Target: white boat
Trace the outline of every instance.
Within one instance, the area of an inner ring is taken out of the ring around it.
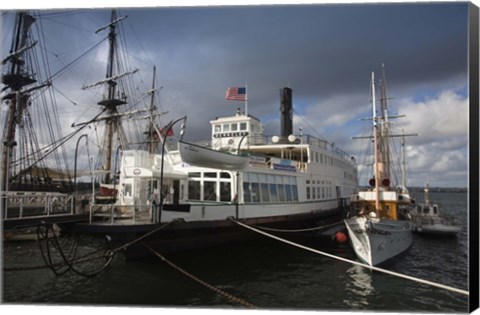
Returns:
[[[182,141],[179,141],[179,150],[182,160],[186,163],[193,165],[226,170],[243,170],[248,165],[249,157],[231,153],[226,150],[216,150],[195,144]]]
[[[461,228],[456,223],[454,219],[443,214],[439,211],[438,204],[432,203],[429,198],[429,185],[427,183],[424,189],[424,203],[420,203],[415,207],[411,213],[414,231],[418,233],[432,235],[448,235],[453,236],[460,232]]]
[[[263,135],[263,126],[257,118],[237,112],[235,115],[211,120],[212,134],[208,148],[180,140],[177,146],[166,145],[164,153],[151,153],[146,150],[126,150],[122,152],[119,169],[118,191],[115,203],[110,205],[95,204],[91,206],[92,221],[87,224],[77,224],[74,229],[85,233],[107,234],[114,240],[126,241],[126,237],[135,238],[166,223],[176,222],[149,238],[149,243],[162,252],[182,250],[228,242],[247,240],[257,236],[231,222],[231,218],[250,224],[289,229],[316,227],[326,220],[341,220],[350,195],[357,189],[357,173],[355,160],[325,140],[305,135],[292,135],[291,130],[282,130],[281,135],[270,137]],[[129,257],[137,257],[148,253],[137,246],[137,250],[129,248],[125,253]],[[291,97],[291,89],[285,88],[285,93]],[[248,156],[240,155],[236,152],[248,152]],[[281,118],[291,121],[291,116]],[[224,153],[229,148],[231,153]]]
[[[388,141],[391,136],[389,132],[388,116],[385,103],[387,98],[382,99],[382,116],[377,117],[376,113],[375,90],[374,74],[372,72],[372,92],[374,137],[374,176],[370,181],[371,188],[367,190],[358,192],[352,195],[351,204],[353,216],[345,220],[351,246],[360,260],[369,265],[375,266],[395,257],[408,249],[412,242],[412,225],[407,216],[412,203],[408,190],[403,185],[395,189],[391,186],[390,171],[391,161],[388,154]],[[385,91],[381,95],[386,96]]]

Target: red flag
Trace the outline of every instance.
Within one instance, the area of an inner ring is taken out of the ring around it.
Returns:
[[[162,135],[167,137],[169,136],[173,136],[174,134],[174,132],[172,127],[170,124],[160,129],[160,131]]]

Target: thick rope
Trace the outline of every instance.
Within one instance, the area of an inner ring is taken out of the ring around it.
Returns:
[[[194,276],[170,261],[150,247],[147,243],[142,242],[143,245],[152,253],[166,263],[178,271],[191,279],[213,291],[226,298],[234,302],[244,306],[248,308],[255,308],[254,305],[244,300],[234,296],[224,291],[219,289],[208,283]]]
[[[253,225],[254,227],[259,229],[262,230],[276,232],[289,233],[308,232],[313,231],[322,230],[338,225],[344,221],[339,221],[334,223],[327,225],[320,226],[312,228],[300,229],[293,229],[289,230],[281,229],[277,229],[259,226],[257,225]]]
[[[232,218],[230,218],[231,221],[245,228],[263,235],[287,244],[306,250],[311,252],[329,257],[338,260],[373,270],[405,279],[413,281],[435,287],[458,293],[464,295],[469,296],[469,292],[465,290],[460,289],[430,281],[421,279],[414,277],[394,272],[384,269],[378,267],[372,266],[366,264],[340,257],[330,254],[311,248],[289,241],[265,232],[257,229],[253,227],[240,222]]]

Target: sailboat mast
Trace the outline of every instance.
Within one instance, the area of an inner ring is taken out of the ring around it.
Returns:
[[[375,205],[377,216],[379,215],[379,179],[378,146],[378,142],[377,135],[378,131],[377,122],[376,109],[375,88],[374,73],[373,71],[371,76],[372,92],[372,100],[373,116],[374,138],[374,165],[375,171],[374,169],[375,189]]]
[[[152,88],[151,93],[150,112],[150,116],[153,117],[154,112],[155,108],[154,104],[155,92],[156,72],[156,67],[154,64],[153,69]],[[153,121],[151,120],[149,124],[148,137],[149,135],[149,153],[153,154],[155,146],[154,145],[154,139],[153,135],[154,131]]]
[[[404,130],[402,129],[401,141],[402,155],[402,186],[405,187],[406,187],[406,173],[405,154],[405,143]]]
[[[385,164],[385,168],[383,178],[391,179],[390,170],[391,172],[390,157],[389,141],[390,135],[390,127],[388,119],[388,106],[387,99],[388,101],[387,88],[387,84],[384,64],[382,64],[382,77],[381,96],[383,121],[382,130],[382,147],[383,145],[382,151],[383,155],[382,159],[384,164]]]

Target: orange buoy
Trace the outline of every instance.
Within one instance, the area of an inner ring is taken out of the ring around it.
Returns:
[[[346,243],[347,239],[347,235],[346,237],[345,233],[341,232],[336,232],[335,237],[336,242],[340,244],[342,244]]]

